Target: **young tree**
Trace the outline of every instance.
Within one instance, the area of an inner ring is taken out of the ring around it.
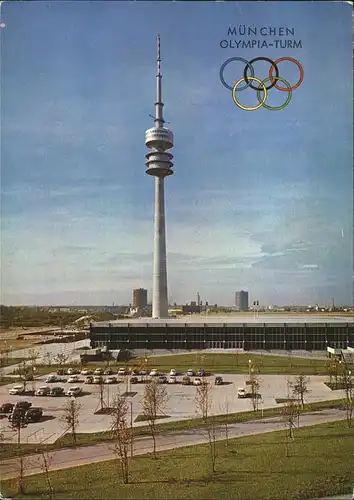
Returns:
[[[21,496],[25,494],[24,480],[25,476],[25,466],[24,457],[21,452],[21,429],[26,426],[24,416],[24,412],[18,409],[13,413],[12,418],[11,425],[13,429],[16,429],[17,433],[17,450],[19,457],[19,463],[18,486],[18,492]]]
[[[207,418],[207,425],[206,425],[208,437],[209,449],[212,468],[212,469],[213,474],[216,470],[217,446],[216,448],[216,423],[215,418],[216,417],[212,416]]]
[[[289,438],[294,440],[294,435],[293,431],[295,427],[295,422],[298,417],[298,401],[292,396],[290,396],[291,383],[288,381],[288,396],[285,402],[281,411],[282,416],[285,424],[286,430],[286,456],[289,457]]]
[[[129,407],[125,398],[118,394],[114,399],[112,406],[113,410],[112,415],[111,429],[113,440],[113,451],[117,458],[120,464],[123,483],[126,484],[129,482],[129,446],[132,446],[132,441],[133,437],[132,428],[129,427],[127,421]]]
[[[30,364],[28,364],[26,360],[23,360],[19,365],[15,372],[20,378],[23,384],[24,389],[26,392],[27,385],[27,381],[33,378],[32,371]]]
[[[143,398],[142,403],[142,412],[148,422],[148,423],[153,441],[153,458],[156,459],[156,421],[159,413],[163,413],[166,406],[168,400],[168,396],[166,388],[161,384],[159,384],[154,381],[145,386]]]
[[[52,363],[52,353],[48,351],[48,352],[45,353],[44,358],[46,360],[46,364],[50,367]]]
[[[310,391],[308,388],[308,384],[310,380],[309,378],[304,375],[300,375],[295,378],[295,380],[292,385],[292,391],[293,395],[297,400],[301,402],[301,406],[304,407],[304,395],[310,393]]]
[[[101,413],[103,411],[106,406],[105,399],[104,401],[105,387],[104,380],[102,376],[101,376],[99,380],[100,380],[99,384],[99,391],[97,395],[99,399],[100,409]]]
[[[223,404],[221,410],[226,416],[226,419],[224,424],[225,436],[225,445],[228,450],[229,444],[229,429],[228,425],[229,409],[229,402],[227,398],[226,399]]]
[[[50,476],[50,464],[52,460],[52,454],[51,456],[48,452],[42,451],[40,453],[39,460],[41,469],[43,474],[44,474],[47,485],[47,489],[49,500],[53,500],[54,491]]]
[[[249,382],[249,387],[250,395],[252,406],[254,411],[258,410],[258,403],[260,396],[260,390],[261,382],[259,377],[253,372],[252,371]]]
[[[352,426],[354,410],[354,379],[351,371],[346,368],[341,375],[340,379],[340,383],[343,388],[345,392],[345,400],[346,416],[348,428]]]
[[[73,441],[76,446],[77,438],[77,428],[79,424],[79,419],[81,412],[81,406],[74,397],[71,397],[69,401],[64,404],[63,413],[60,419],[66,425],[68,430],[70,429]]]
[[[69,356],[64,352],[60,352],[55,356],[54,360],[60,369],[62,369],[64,365],[68,362],[69,358]]]
[[[201,414],[202,418],[205,422],[207,421],[208,413],[211,407],[212,402],[211,385],[206,381],[201,385],[196,387],[196,397],[195,395],[196,412]]]

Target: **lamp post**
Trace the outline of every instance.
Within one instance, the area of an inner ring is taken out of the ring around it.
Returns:
[[[249,380],[251,376],[251,368],[252,360],[250,359],[248,360],[249,366]]]

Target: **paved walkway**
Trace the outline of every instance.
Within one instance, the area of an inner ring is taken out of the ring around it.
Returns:
[[[82,465],[115,459],[110,443],[101,443],[96,445],[74,448],[57,450],[50,453],[51,459],[51,470],[64,469]],[[206,431],[202,429],[193,429],[157,436],[157,451],[167,450],[206,443],[207,441]],[[234,438],[283,430],[284,424],[279,417],[232,424],[228,425],[229,438]],[[308,426],[345,419],[345,413],[341,410],[325,410],[320,412],[304,414],[300,420],[300,427]],[[18,476],[19,458],[2,461],[0,468],[0,477],[4,480]],[[142,455],[152,452],[152,439],[148,437],[135,438],[133,455]],[[29,455],[24,458],[26,475],[31,475],[41,473],[40,456],[36,455]],[[220,425],[217,429],[217,440],[225,440],[225,430]]]

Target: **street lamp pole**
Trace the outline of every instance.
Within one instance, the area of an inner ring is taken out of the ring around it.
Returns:
[[[248,362],[249,364],[249,380],[251,377],[251,367],[252,361],[250,358]]]

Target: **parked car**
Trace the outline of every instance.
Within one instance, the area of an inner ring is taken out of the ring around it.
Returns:
[[[157,369],[152,369],[150,372],[150,376],[158,376],[158,374],[159,374]]]
[[[137,384],[139,382],[138,377],[134,376],[132,376],[130,382],[131,380],[131,384]]]
[[[59,387],[52,387],[50,391],[50,396],[57,397],[64,395],[64,389],[65,388],[57,386]]]
[[[157,382],[161,384],[167,383],[167,377],[164,375],[162,375],[158,377]]]
[[[176,376],[177,375],[177,371],[175,369],[171,369],[169,375],[172,376]]]
[[[126,375],[126,369],[121,367],[120,369],[119,367],[118,374],[119,376],[124,375]]]
[[[25,388],[23,386],[19,385],[13,387],[9,390],[9,394],[12,395],[20,395],[25,394]]]
[[[60,380],[60,378],[56,375],[51,375],[47,377],[46,382],[47,383],[52,383],[59,382]]]
[[[172,375],[170,375],[168,379],[168,383],[171,384],[175,384],[177,381],[176,376]]]
[[[195,379],[194,377],[193,384],[193,385],[197,385],[196,386],[202,385],[202,382],[201,378],[197,377]]]
[[[194,376],[194,370],[192,369],[188,369],[187,374],[187,376],[191,377]]]
[[[66,373],[65,369],[61,368],[57,370],[57,375],[65,375]]]
[[[140,374],[139,371],[140,370],[134,369],[131,371],[131,375],[134,376],[138,376]]]
[[[79,373],[79,370],[78,370],[74,368],[70,368],[67,370],[67,374],[70,375],[74,375]]]
[[[25,422],[36,422],[40,421],[41,417],[43,416],[43,412],[42,408],[37,407],[33,407],[26,411],[24,418]]]
[[[117,378],[114,376],[110,376],[106,378],[105,381],[106,384],[113,384],[117,382]]]
[[[205,376],[205,372],[204,369],[199,369],[197,372],[197,376],[199,377],[203,377]]]
[[[105,375],[112,375],[113,373],[112,369],[111,368],[107,368],[104,372]]]
[[[32,405],[33,404],[29,401],[20,401],[16,402],[13,408],[13,412],[20,410],[23,411],[27,411]]]
[[[220,376],[216,376],[214,380],[214,384],[217,385],[223,385],[223,378]]]
[[[47,386],[42,386],[38,388],[35,393],[36,396],[48,396],[50,393],[50,388]]]
[[[14,405],[13,403],[5,402],[6,403],[1,403],[0,408],[0,413],[11,413],[13,409]]]
[[[94,375],[102,375],[103,373],[103,369],[99,368],[96,368],[94,372]]]
[[[99,384],[103,383],[103,379],[102,376],[94,376],[93,378],[93,382],[91,383],[95,384]]]
[[[85,369],[83,370],[81,370],[80,374],[84,376],[87,376],[92,374],[91,370]]]
[[[74,397],[78,396],[82,393],[82,389],[78,386],[73,386],[75,387],[71,387],[67,392],[67,395],[70,396],[74,396]]]
[[[24,424],[25,422],[24,416],[26,412],[26,410],[20,408],[15,411],[12,412],[8,417],[9,422],[14,425],[19,424],[19,423]]]
[[[237,394],[238,396],[238,398],[246,398],[246,389],[244,388],[238,388]]]
[[[145,376],[147,375],[147,371],[145,370],[141,370],[140,373],[140,375]]]
[[[74,375],[70,377],[69,377],[67,381],[69,383],[78,383],[80,380],[78,375]]]
[[[86,384],[92,384],[94,379],[94,377],[92,376],[87,376],[84,382]]]
[[[190,377],[188,376],[184,376],[182,379],[182,385],[190,385],[191,381]]]

